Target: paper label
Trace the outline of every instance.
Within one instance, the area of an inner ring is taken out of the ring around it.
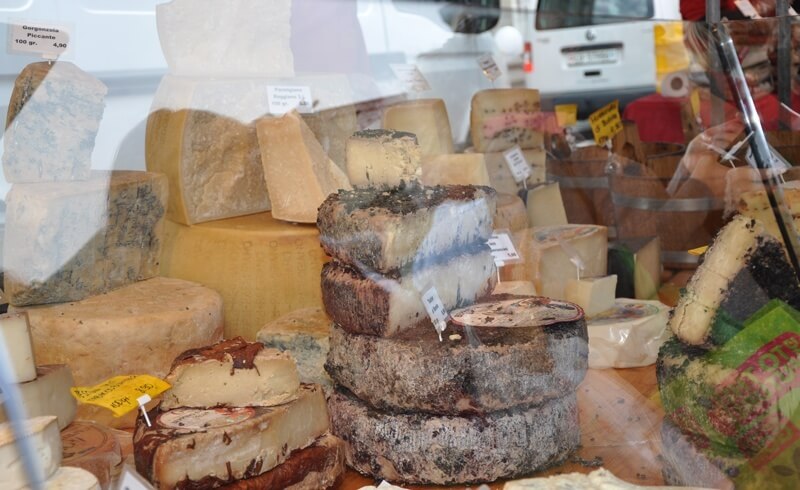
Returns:
[[[306,86],[267,86],[269,110],[272,115],[282,115],[292,110],[296,110],[301,114],[308,114],[313,113],[313,102],[310,87]]]
[[[39,55],[45,58],[54,60],[70,48],[70,34],[67,28],[63,26],[38,22],[26,22],[20,21],[9,25],[8,51],[10,54]]]
[[[153,490],[153,487],[140,475],[134,470],[127,465],[125,465],[119,478],[119,482],[117,486],[117,490]]]
[[[734,3],[740,12],[745,16],[752,19],[760,19],[761,17],[758,12],[749,0],[735,0]]]
[[[488,242],[495,263],[497,267],[502,267],[509,263],[521,262],[521,258],[517,252],[511,239],[508,233],[504,232],[494,232]]]
[[[138,408],[137,399],[144,394],[154,397],[169,389],[170,385],[161,379],[148,375],[130,375],[126,376],[118,376],[92,387],[71,387],[71,394],[81,403],[95,405],[106,408],[112,411],[116,418]]]
[[[432,90],[428,82],[416,65],[402,64],[391,64],[390,66],[395,75],[404,85],[409,92],[422,92]]]
[[[619,111],[619,102],[616,100],[611,103],[601,108],[590,115],[589,120],[594,137],[596,143],[601,146],[617,134],[623,130],[622,120]]]
[[[528,179],[532,172],[531,168],[519,146],[514,147],[505,151],[503,155],[515,181],[519,183],[524,182]]]
[[[437,331],[440,341],[442,340],[441,333],[446,329],[447,321],[449,315],[435,287],[432,287],[423,294],[423,302],[427,312]]]
[[[491,54],[486,54],[481,56],[476,60],[483,73],[490,81],[494,81],[502,75],[502,73],[500,69],[497,65]]]
[[[558,125],[563,128],[569,126],[573,125],[577,123],[577,104],[561,104],[555,106],[556,117]]]

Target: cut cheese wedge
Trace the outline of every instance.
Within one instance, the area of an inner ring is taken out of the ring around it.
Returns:
[[[565,300],[576,304],[582,307],[587,317],[591,317],[597,314],[607,310],[614,306],[617,275],[611,275],[609,276],[594,278],[572,279],[567,282],[564,289]]]
[[[453,138],[449,119],[444,101],[440,99],[418,99],[394,105],[385,109],[383,116],[383,128],[408,132],[418,136],[422,159],[426,159],[434,156],[454,153]]]
[[[539,90],[514,88],[512,89],[491,89],[479,91],[473,96],[471,104],[471,135],[473,145],[478,152],[501,152],[517,145],[524,149],[543,147],[543,134],[540,129],[541,113]]]
[[[389,187],[398,186],[403,182],[407,184],[418,181],[421,175],[421,156],[416,134],[401,131],[376,129],[359,131],[355,133],[347,140],[346,155],[348,177],[354,187]]]
[[[530,189],[527,194],[527,204],[528,222],[531,227],[567,225],[568,221],[566,211],[558,182],[548,184],[543,184]]]
[[[49,415],[57,416],[59,429],[62,430],[75,420],[77,404],[69,389],[75,385],[70,368],[65,364],[60,365],[45,365],[36,367],[37,377],[30,381],[18,385],[24,409],[27,417],[33,417]],[[8,416],[4,404],[0,403],[0,422],[6,421]]]
[[[21,383],[32,381],[36,378],[36,370],[28,320],[28,316],[24,313],[0,314],[0,339],[5,353],[8,357],[12,370],[9,376],[12,382]]]
[[[56,416],[43,416],[25,420],[23,424],[24,430],[33,449],[38,467],[44,480],[52,477],[56,472],[62,460],[62,443],[58,427]],[[15,436],[9,423],[2,423],[0,427],[0,488],[11,490],[20,490],[29,488],[27,475]]]
[[[466,153],[462,154],[446,154],[430,157],[422,163],[422,183],[427,186],[442,185],[477,185],[490,186],[490,181],[483,155],[475,153]]]

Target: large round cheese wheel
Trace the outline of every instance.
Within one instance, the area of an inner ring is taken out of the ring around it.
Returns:
[[[272,218],[269,212],[215,221],[187,227],[167,220],[161,259],[161,275],[198,282],[219,292],[225,302],[225,338],[240,336],[252,342],[264,324],[294,310],[307,307],[321,307],[320,274],[324,263],[327,259],[319,244],[319,234],[315,226],[289,224]]]
[[[578,446],[580,439],[576,394],[572,394],[532,408],[497,412],[483,416],[452,417],[421,414],[391,414],[373,409],[344,391],[336,391],[328,401],[333,433],[348,442],[348,464],[358,471],[375,478],[395,482],[443,485],[493,481],[500,478],[510,478],[529,474],[561,462]]]
[[[98,480],[102,488],[109,488],[112,478],[117,476],[121,472],[123,457],[120,443],[110,429],[95,423],[86,421],[76,421],[61,432],[63,447],[63,456],[62,465],[81,468],[93,474]]]
[[[463,312],[469,311],[471,330],[451,322],[440,343],[435,328],[429,325],[419,325],[390,338],[350,333],[338,326],[332,327],[327,368],[334,380],[373,407],[390,411],[420,411],[437,414],[486,413],[521,406],[530,406],[573,393],[586,374],[588,350],[587,332],[581,309],[577,306],[540,297],[502,296],[498,299],[451,312],[457,322]],[[494,320],[502,317],[504,311],[521,325],[504,325],[493,327],[477,317],[483,311]],[[558,318],[557,322],[536,319],[541,317]]]
[[[92,296],[81,301],[16,309],[28,313],[36,361],[40,364],[67,364],[71,369],[77,386],[91,386],[117,375],[146,374],[163,377],[167,374],[174,359],[183,351],[214,343],[222,338],[222,299],[217,292],[192,282],[160,277],[133,284],[102,295]],[[112,423],[111,411],[81,404],[78,410],[78,418],[92,418],[102,423]],[[120,418],[113,425],[125,424]]]

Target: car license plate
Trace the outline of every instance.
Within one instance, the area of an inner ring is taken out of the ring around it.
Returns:
[[[619,50],[611,48],[609,49],[602,49],[587,51],[580,51],[568,53],[566,54],[567,64],[570,67],[604,64],[611,64],[616,63],[619,59]]]

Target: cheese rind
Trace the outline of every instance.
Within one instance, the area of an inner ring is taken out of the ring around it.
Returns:
[[[317,214],[317,209],[329,194],[334,193],[341,189],[351,189],[347,175],[329,158],[311,130],[297,113],[291,112],[279,118],[263,119],[256,124],[264,174],[270,197],[273,217],[287,221],[305,223],[315,223]]]
[[[565,300],[579,305],[584,310],[587,317],[590,317],[614,307],[617,278],[616,274],[603,277],[579,279],[572,279],[567,282],[564,287],[564,292]]]
[[[559,182],[543,184],[530,189],[527,194],[527,206],[528,222],[530,227],[555,226],[561,226],[569,224],[562,196],[560,191]]]
[[[401,182],[410,183],[419,181],[422,173],[421,160],[421,154],[416,135],[406,132],[398,131],[388,130],[365,130],[354,133],[347,141],[346,152],[347,174],[353,187],[390,187],[399,186]]]
[[[422,162],[421,181],[425,186],[446,185],[473,185],[490,186],[490,180],[482,154],[468,153],[461,154],[444,154],[431,157]]]
[[[60,431],[68,426],[75,418],[78,404],[69,389],[75,385],[72,374],[68,366],[63,365],[47,365],[37,366],[36,371],[37,377],[30,381],[18,384],[18,386],[24,411],[27,417],[33,417],[51,415],[56,416]],[[7,421],[7,416],[4,404],[0,404],[0,422]]]
[[[37,461],[45,479],[49,478],[57,471],[62,459],[62,444],[56,418],[55,416],[44,416],[28,419],[23,422],[24,430],[30,435],[28,439],[34,450]],[[11,490],[20,490],[28,488],[28,479],[10,423],[2,423],[0,427],[0,476],[0,488]]]
[[[404,102],[385,108],[383,116],[383,128],[407,132],[415,134],[419,141],[421,155],[424,160],[434,156],[454,153],[452,132],[445,104],[442,99],[419,99]]]
[[[165,176],[149,172],[114,171],[110,172],[95,172],[90,181],[28,184],[15,184],[7,196],[4,252],[5,282],[4,291],[11,305],[20,306],[75,301],[157,275],[167,197],[167,180]]]
[[[79,180],[89,179],[91,170],[91,156],[104,108],[104,97],[107,92],[107,86],[68,61],[30,63],[26,66],[16,79],[7,114],[4,141],[3,166],[6,179],[10,183]]]
[[[271,406],[283,404],[295,398],[300,385],[294,361],[290,356],[275,349],[269,349],[260,344],[250,344],[239,338],[234,338],[206,347],[189,350],[178,356],[165,380],[172,387],[162,395],[161,410],[186,407],[200,408],[256,406]]]
[[[267,323],[257,334],[256,339],[266,346],[290,353],[296,362],[301,382],[319,384],[328,394],[333,386],[331,380],[325,371],[324,366],[329,350],[329,337],[332,321],[320,307],[314,307],[295,311]]]
[[[61,432],[63,447],[63,459],[62,464],[67,467],[80,468],[89,472],[97,478],[101,488],[108,489],[112,479],[120,473],[123,460],[121,446],[116,437],[107,427],[91,422],[79,421],[72,424]]]
[[[319,245],[319,233],[316,227],[308,225],[294,225],[274,219],[269,212],[243,217],[209,222],[189,227],[167,221],[161,264],[161,275],[197,282],[213,289],[221,295],[224,302],[225,338],[241,336],[247,340],[254,340],[257,332],[267,322],[299,308],[322,306],[319,279],[322,267],[328,259]]]
[[[473,96],[471,104],[471,135],[473,145],[478,152],[500,152],[518,145],[522,149],[539,148],[543,147],[543,134],[539,129],[541,109],[539,91],[534,89],[515,89],[490,89],[479,91]]]
[[[23,313],[0,315],[0,339],[7,353],[12,371],[9,375],[12,383],[23,383],[34,380],[37,374],[27,315]]]
[[[493,228],[496,230],[504,229],[513,232],[522,230],[529,227],[527,214],[524,202],[517,195],[498,194],[497,199],[497,207],[493,222]]]
[[[314,385],[303,385],[295,401],[275,407],[232,408],[211,410],[193,409],[178,409],[164,412],[152,411],[149,416],[153,427],[148,427],[143,418],[139,418],[134,436],[136,470],[159,488],[172,488],[182,482],[187,484],[213,475],[226,483],[255,476],[270,470],[287,460],[292,451],[307,447],[328,430],[328,414],[322,389]]]
[[[58,469],[44,484],[44,490],[100,490],[102,488],[98,479],[95,475],[88,471],[77,467],[65,466]]]
[[[444,307],[449,310],[470,304],[490,293],[496,282],[496,268],[491,253],[487,250],[475,253],[460,255],[443,262],[413,269],[410,273],[394,278],[371,273],[363,274],[335,259],[324,266],[322,276],[322,295],[326,311],[336,323],[350,332],[382,336],[390,336],[420,323],[430,324],[422,297],[430,287],[435,287]]]
[[[159,277],[130,285],[102,295],[93,296],[77,302],[25,308],[30,322],[35,355],[39,363],[69,364],[77,386],[91,386],[114,376],[133,373],[165,377],[175,357],[185,350],[213,343],[222,338],[222,298],[214,291],[195,283],[174,279]],[[102,423],[118,426],[132,423],[133,418],[113,419],[107,410],[80,405],[77,418],[90,418]]]
[[[383,273],[408,268],[413,264],[479,243],[485,243],[492,234],[492,221],[496,208],[495,191],[486,187],[464,186],[447,186],[427,187],[411,186],[386,189],[358,189],[329,196],[320,208],[317,223],[320,233],[320,241],[326,253],[365,272],[377,271]]]

